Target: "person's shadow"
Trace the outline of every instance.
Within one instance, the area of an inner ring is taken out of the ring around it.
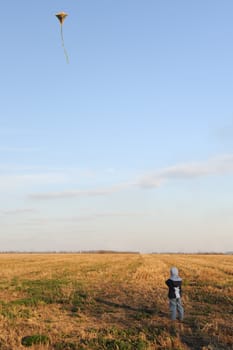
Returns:
[[[101,298],[95,298],[95,300],[96,302],[113,308],[120,309],[128,310],[134,312],[144,314],[148,316],[151,316],[156,315],[162,317],[166,316],[166,314],[158,309],[157,307],[153,308],[143,307],[133,307],[129,305],[122,303],[118,303],[114,302]]]

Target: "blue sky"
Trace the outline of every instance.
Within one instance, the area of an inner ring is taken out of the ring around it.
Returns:
[[[231,0],[197,0],[193,1],[179,0],[95,0],[19,1],[8,0],[2,3],[1,38],[0,93],[1,97],[0,128],[0,250],[78,250],[101,249],[152,251],[227,251],[233,249],[233,63],[233,4]],[[69,14],[63,25],[64,42],[70,59],[67,65],[61,42],[59,23],[54,15],[62,10]]]

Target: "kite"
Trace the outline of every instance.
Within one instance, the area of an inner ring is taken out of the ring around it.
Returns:
[[[63,27],[62,29],[63,23],[65,19],[65,18],[69,15],[64,12],[60,12],[55,15],[58,19],[60,23],[61,32],[61,36],[62,44],[63,48],[67,63],[69,63],[69,60],[67,52],[65,48],[63,34]]]

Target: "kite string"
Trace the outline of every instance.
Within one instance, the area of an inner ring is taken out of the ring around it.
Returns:
[[[69,58],[65,47],[63,35],[62,24],[61,25],[61,35],[62,45],[66,59],[67,63],[69,63]]]

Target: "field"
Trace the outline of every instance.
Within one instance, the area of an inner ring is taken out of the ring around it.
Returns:
[[[136,350],[154,349],[165,350],[198,349],[212,350],[233,349],[233,256],[221,255],[153,255],[129,254],[0,254],[0,350],[36,349],[73,350],[97,349]],[[183,302],[185,310],[185,318],[183,322],[169,320],[167,288],[164,282],[169,276],[169,270],[172,265],[177,266],[183,279]]]

